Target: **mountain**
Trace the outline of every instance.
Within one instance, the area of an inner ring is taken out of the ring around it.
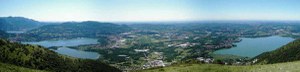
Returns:
[[[27,44],[26,45],[18,43],[12,43],[9,41],[2,39],[0,39],[0,63],[4,63],[18,66],[33,69],[42,70],[60,72],[120,72],[120,70],[118,69],[105,64],[99,61],[86,59],[82,59],[74,58],[58,54],[55,52],[51,50],[49,50],[40,46],[35,45],[31,45]],[[1,69],[1,65],[0,67]]]
[[[273,51],[263,53],[255,57],[254,59],[258,59],[257,63],[260,64],[270,64],[275,63],[288,62],[300,60],[300,39],[296,39],[298,40],[294,40],[294,41],[287,44],[288,45],[283,46],[280,48]]]
[[[92,21],[87,21],[83,22],[67,22],[60,24],[47,25],[28,31],[23,35],[21,36],[24,38],[20,38],[24,41],[24,40],[29,41],[36,41],[54,39],[66,39],[82,37],[95,38],[103,36],[120,34],[121,33],[126,32],[131,30],[131,28],[125,25],[119,25],[111,23],[103,23]]]
[[[30,19],[22,17],[0,17],[0,30],[9,31],[24,31],[29,30],[34,28],[38,28],[36,27],[40,26],[41,23],[37,21]]]

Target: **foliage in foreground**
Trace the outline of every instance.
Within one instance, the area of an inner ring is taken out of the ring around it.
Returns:
[[[84,72],[120,72],[120,70],[118,69],[105,64],[99,61],[83,59],[72,58],[60,55],[53,51],[47,49],[40,46],[29,45],[25,45],[17,43],[12,43],[6,40],[0,39],[0,62],[28,68],[36,69],[41,70],[53,71],[66,72],[79,72],[77,71]]]
[[[37,70],[26,68],[13,65],[9,64],[0,63],[0,72],[47,72],[45,71]]]

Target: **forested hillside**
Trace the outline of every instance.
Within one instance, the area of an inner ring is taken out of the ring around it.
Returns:
[[[263,64],[268,64],[275,63],[288,62],[300,60],[300,39],[293,41],[286,45],[281,47],[281,48],[278,49],[273,51],[262,53],[264,54],[259,55],[253,59],[258,59],[258,62],[256,63]]]
[[[6,40],[2,39],[0,39],[0,62],[10,64],[24,67],[29,68],[41,70],[51,71],[68,72],[75,72],[79,71],[84,72],[92,72],[90,71],[97,72],[119,72],[120,70],[118,69],[102,63],[103,62],[93,60],[81,59],[73,58],[65,56],[58,54],[55,52],[47,49],[40,46],[32,45],[25,45],[18,43],[12,43]]]
[[[68,22],[60,24],[53,25],[49,25],[43,26],[39,28],[35,29],[32,30],[27,32],[23,35],[22,36],[21,40],[32,41],[37,41],[53,39],[66,39],[82,37],[96,38],[104,36],[117,34],[129,31],[132,29],[125,25],[120,25],[109,23],[103,23],[91,21],[87,21],[83,22]]]
[[[38,28],[36,27],[40,26],[41,23],[37,21],[30,19],[29,19],[22,17],[0,17],[0,30],[9,31],[22,31],[29,30],[34,28]]]
[[[0,72],[48,72],[43,70],[38,70],[27,68],[22,67],[9,64],[1,63],[0,61]]]

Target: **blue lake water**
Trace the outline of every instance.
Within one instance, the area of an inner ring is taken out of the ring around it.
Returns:
[[[15,33],[13,34],[25,33],[25,31],[5,31],[8,33]]]
[[[94,59],[98,59],[100,56],[101,55],[96,52],[83,51],[69,48],[65,46],[76,46],[80,45],[93,44],[98,44],[97,39],[85,38],[76,38],[76,39],[60,40],[51,40],[36,42],[23,42],[21,43],[28,44],[32,44],[39,45],[49,48],[47,47],[56,46],[63,46],[61,47],[60,47],[56,50],[54,50],[55,52],[66,55],[79,58]]]
[[[219,54],[228,54],[242,56],[250,57],[254,57],[262,53],[267,51],[271,51],[281,47],[282,46],[287,44],[288,43],[293,41],[294,40],[293,38],[285,37],[276,36],[273,36],[269,37],[253,38],[242,38],[241,37],[242,41],[238,43],[234,43],[238,46],[232,48],[226,49],[222,49],[214,52],[214,53]]]
[[[100,55],[101,54],[99,54],[95,52],[82,51],[69,48],[65,47],[61,47],[56,50],[55,51],[55,52],[59,52],[58,53],[70,56],[79,58],[92,59],[98,59]]]

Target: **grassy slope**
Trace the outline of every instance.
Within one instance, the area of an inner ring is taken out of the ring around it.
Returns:
[[[119,69],[112,67],[99,61],[87,59],[83,59],[73,58],[65,56],[58,54],[55,52],[47,49],[40,46],[24,44],[16,43],[12,43],[6,40],[2,39],[0,39],[0,62],[14,65],[29,68],[43,70],[51,71],[66,72],[75,72],[73,71],[80,72],[121,72]]]
[[[297,62],[290,62],[282,63],[272,64],[260,65],[242,66],[228,66],[224,65],[210,64],[183,64],[171,66],[162,68],[158,68],[145,70],[137,71],[138,72],[288,72],[295,72],[300,71],[300,68],[298,68],[300,65],[300,61],[295,61]]]
[[[0,72],[47,72],[45,71],[37,70],[26,68],[13,65],[2,63],[0,63]]]

